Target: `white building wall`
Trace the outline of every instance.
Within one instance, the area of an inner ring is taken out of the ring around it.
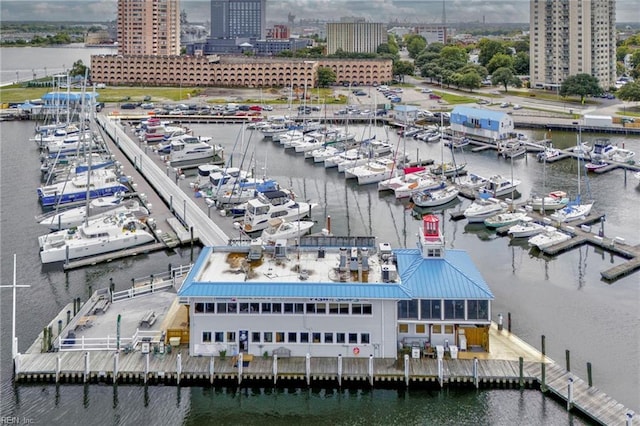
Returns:
[[[282,347],[291,350],[291,356],[305,356],[308,352],[311,356],[332,357],[341,354],[346,357],[367,357],[371,355],[378,357],[395,358],[397,354],[397,336],[396,331],[397,301],[361,301],[357,303],[372,303],[372,315],[298,314],[263,314],[245,313],[219,314],[195,313],[195,303],[190,304],[190,355],[219,355],[219,350],[226,350],[229,356],[239,351],[239,335],[241,330],[248,330],[248,353],[259,357],[266,351],[271,355],[273,350]],[[333,333],[333,343],[313,343],[313,332],[320,332],[324,340],[324,333]],[[226,341],[227,332],[235,332],[235,341],[216,342],[213,336],[215,332],[224,332]],[[273,341],[269,343],[263,341],[263,332],[273,332]],[[208,343],[202,341],[203,332],[212,332],[212,341]],[[358,343],[349,343],[348,333],[358,333]],[[309,343],[300,343],[300,332],[309,333]],[[342,344],[336,342],[337,338],[336,333],[346,333],[346,341]],[[275,342],[277,332],[285,332],[285,342]],[[252,342],[252,335],[255,331],[261,333],[261,342]],[[297,341],[293,343],[288,341],[288,335],[291,331],[297,333]],[[369,343],[361,343],[361,333],[369,333]],[[289,300],[281,302],[306,303],[311,301]],[[257,300],[253,302],[264,302],[264,300]]]

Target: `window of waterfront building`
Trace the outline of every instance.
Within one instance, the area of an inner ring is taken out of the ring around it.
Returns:
[[[421,319],[441,319],[441,300],[421,300]]]
[[[264,332],[263,335],[263,342],[267,343],[271,343],[273,340],[273,333],[271,332]]]
[[[293,312],[293,303],[284,303],[284,313],[287,314],[292,314]]]
[[[227,332],[227,342],[235,342],[236,340],[236,333],[234,332]]]
[[[333,333],[325,333],[324,336],[324,343],[333,343]]]
[[[212,339],[212,334],[210,331],[206,331],[202,333],[202,343],[211,343]]]
[[[329,314],[338,314],[339,308],[339,304],[335,303],[330,303],[329,306]]]
[[[336,343],[340,344],[345,343],[345,333],[336,333]]]
[[[418,300],[404,300],[398,302],[398,318],[406,319],[410,318],[417,319],[418,317]]]
[[[240,303],[239,305],[240,309],[239,312],[244,313],[248,313],[248,309],[249,305],[248,303]]]
[[[204,303],[195,303],[194,310],[195,313],[203,313],[204,311]]]
[[[426,332],[426,328],[425,324],[416,324],[415,326],[417,335],[418,334],[425,334]]]
[[[300,335],[300,343],[309,343],[309,333],[307,332],[301,332]]]
[[[215,304],[213,303],[205,303],[205,313],[209,313],[211,314],[215,313]]]
[[[360,343],[365,344],[369,344],[370,342],[370,334],[368,333],[361,333],[360,338]]]
[[[262,303],[262,313],[270,313],[272,312],[271,307],[271,303]]]
[[[317,303],[316,306],[316,313],[319,314],[326,314],[327,310],[326,305],[326,303]]]
[[[296,343],[297,341],[297,333],[295,332],[289,332],[288,335],[288,342],[291,343]]]
[[[439,324],[434,324],[436,325],[432,325],[432,333],[435,334],[441,334],[442,332],[442,326]]]
[[[224,342],[224,332],[215,332],[214,337],[216,343],[219,343]]]
[[[252,332],[252,342],[260,342],[260,337],[261,333],[259,332]]]
[[[483,320],[488,320],[488,300],[468,300],[467,303],[468,311],[467,315],[468,319]]]
[[[313,343],[321,343],[321,333],[317,332],[313,332],[312,335]]]
[[[249,312],[252,313],[258,313],[259,311],[259,303],[250,303],[249,306]]]
[[[444,328],[444,334],[453,334],[454,332],[454,326],[452,325],[445,325]]]
[[[294,312],[297,314],[303,314],[304,312],[304,304],[302,303],[295,303],[294,306]]]
[[[349,333],[348,335],[349,343],[352,344],[358,343],[358,337],[357,333]]]
[[[276,332],[276,342],[284,342],[285,338],[285,333],[283,332]]]
[[[236,313],[237,311],[237,303],[229,303],[227,304],[228,308],[228,313]]]
[[[282,304],[280,303],[273,303],[272,306],[272,312],[275,313],[282,313]]]
[[[444,319],[464,319],[464,300],[445,300],[444,311]]]
[[[398,325],[398,329],[399,333],[408,333],[409,331],[409,325],[405,323],[402,323]]]
[[[311,314],[316,313],[316,305],[313,303],[307,303],[306,306],[306,312],[307,314]]]
[[[339,303],[339,313],[342,314],[349,314],[349,304],[345,303],[341,303],[340,305]]]

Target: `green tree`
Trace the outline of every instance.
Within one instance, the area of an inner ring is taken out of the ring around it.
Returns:
[[[598,79],[589,74],[583,73],[567,77],[561,86],[559,93],[562,97],[574,95],[580,96],[581,103],[584,103],[584,98],[587,96],[597,96],[603,93],[602,89],[599,85]]]
[[[89,71],[90,71],[88,67],[84,64],[82,60],[78,60],[73,63],[73,64],[71,69],[69,73],[70,76],[80,76],[85,77],[85,71],[90,78]]]
[[[422,68],[426,63],[430,62],[439,58],[441,56],[437,53],[428,51],[425,48],[425,51],[424,51],[414,59],[414,63],[417,68]]]
[[[466,72],[460,75],[458,79],[458,86],[469,89],[471,91],[480,87],[481,87],[482,78],[475,69],[471,69]]]
[[[501,42],[484,38],[479,41],[478,46],[480,50],[479,57],[479,63],[486,67],[490,60],[497,54],[505,54],[507,53],[505,45]]]
[[[379,54],[386,54],[391,53],[390,46],[389,48],[389,43],[382,43],[377,47],[376,52]]]
[[[415,58],[426,48],[427,44],[426,40],[422,36],[418,35],[413,35],[412,37],[406,40],[407,46],[407,50],[411,58]]]
[[[393,65],[393,74],[400,76],[403,81],[405,75],[413,75],[415,71],[415,66],[412,62],[408,61],[404,61],[400,60],[401,61],[396,61]]]
[[[326,67],[319,67],[317,71],[318,87],[328,87],[336,81],[336,75],[332,68]]]
[[[508,90],[508,85],[512,85],[517,87],[521,87],[521,83],[520,79],[515,76],[510,68],[503,67],[495,70],[493,73],[491,78],[492,84],[496,85],[500,84],[504,86],[506,93]]]
[[[530,56],[528,51],[521,51],[516,53],[514,60],[513,69],[516,75],[530,75]]]
[[[461,47],[455,46],[446,46],[441,49],[440,53],[441,57],[444,61],[458,63],[460,67],[467,63],[468,56],[465,49]]]
[[[507,54],[498,53],[492,57],[486,65],[487,70],[491,75],[496,69],[503,68],[508,68],[512,70],[514,69],[514,60],[512,56]]]
[[[625,84],[619,89],[616,92],[616,96],[620,99],[624,101],[633,102],[640,102],[640,83],[633,81],[635,82],[629,82]]]

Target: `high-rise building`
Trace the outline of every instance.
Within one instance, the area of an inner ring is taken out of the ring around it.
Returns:
[[[266,36],[266,0],[211,0],[211,39],[228,39],[245,38],[264,39]]]
[[[180,19],[179,0],[118,0],[117,29],[118,53],[122,55],[180,55]]]
[[[616,53],[615,0],[530,0],[530,74],[532,87],[557,89],[568,76],[584,73],[592,75],[598,79],[602,88],[607,89],[616,82]]]
[[[327,24],[327,54],[333,54],[339,49],[345,52],[372,53],[376,52],[379,45],[388,42],[388,38],[385,24],[381,23],[357,22],[337,22]]]

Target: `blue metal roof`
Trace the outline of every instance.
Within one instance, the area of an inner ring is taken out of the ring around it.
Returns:
[[[400,249],[394,250],[397,260],[397,268],[402,282],[414,299],[431,299],[435,298],[452,299],[494,299],[493,294],[466,252],[457,250],[447,250],[444,259],[423,259],[420,251],[416,249]]]
[[[351,283],[330,283],[324,284],[299,282],[291,283],[253,282],[242,283],[234,282],[195,282],[191,281],[183,286],[179,292],[179,297],[227,297],[250,298],[270,297],[285,298],[299,298],[303,299],[314,298],[347,299],[378,299],[405,300],[411,298],[403,286],[392,283],[377,283],[373,284]]]
[[[464,116],[467,118],[487,119],[491,120],[500,121],[509,116],[507,114],[499,111],[462,106],[455,106],[451,113],[451,118],[453,121],[454,115]]]

